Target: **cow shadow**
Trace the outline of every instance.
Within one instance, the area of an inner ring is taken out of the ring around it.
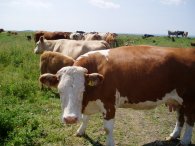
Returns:
[[[170,141],[163,140],[165,141],[157,140],[153,142],[142,145],[143,146],[178,146],[180,141],[181,140],[178,139]],[[191,144],[188,146],[195,146],[195,144]]]
[[[103,145],[97,141],[95,141],[86,134],[85,133],[82,137],[91,143],[92,146],[105,146]]]

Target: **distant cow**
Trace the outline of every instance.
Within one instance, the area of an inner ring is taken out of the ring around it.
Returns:
[[[169,106],[170,109],[176,109],[178,115],[176,125],[173,131],[170,135],[171,140],[179,138],[185,122],[184,136],[181,138],[180,145],[187,146],[191,141],[193,128],[195,120],[195,49],[165,48],[150,46],[124,46],[119,48],[89,52],[79,57],[71,67],[64,67],[55,74],[44,74],[40,76],[40,82],[48,86],[57,87],[61,98],[62,116],[63,123],[71,124],[75,123],[82,119],[83,122],[77,131],[77,135],[80,136],[84,134],[89,120],[89,115],[99,112],[102,113],[104,120],[104,127],[107,135],[106,144],[108,146],[114,146],[113,132],[115,113],[117,108],[150,109],[154,108],[159,105],[165,103]]]
[[[117,47],[117,42],[116,37],[119,36],[115,33],[107,33],[105,39],[104,40],[109,43],[111,47]]]
[[[41,31],[37,31],[36,33],[35,31],[34,38],[35,43],[38,42],[40,37],[43,36],[47,39],[50,40],[65,39],[69,39],[70,38],[70,34],[72,33],[68,32],[53,32]]]
[[[40,39],[37,43],[37,45],[35,49],[34,48],[34,53],[39,54],[39,53],[43,53],[44,51],[48,51],[59,52],[63,54],[73,58],[74,59],[75,59],[79,56],[87,52],[95,50],[101,50],[110,48],[109,44],[106,42],[102,40],[100,41],[93,41],[75,40],[62,39],[58,40],[47,40],[43,38],[45,37],[40,37]]]
[[[169,37],[173,36],[177,36],[177,32],[175,31],[168,31],[168,35]]]
[[[177,38],[180,34],[183,38],[184,36],[184,31],[177,31]]]
[[[75,32],[77,33],[74,32],[70,34],[70,39],[73,40],[82,40],[83,38],[83,33],[81,33]]]
[[[88,33],[84,34],[83,40],[102,40],[101,36],[97,33]]]
[[[26,37],[28,41],[31,41],[32,37],[29,35],[26,36]]]
[[[86,32],[82,31],[76,31],[76,33],[84,34]]]
[[[154,35],[148,34],[144,34],[143,37],[144,38],[154,37]]]
[[[15,31],[7,31],[8,35],[12,35],[10,34],[14,35],[16,35],[19,34]]]
[[[4,30],[4,29],[0,29],[0,33],[5,31]]]
[[[191,42],[191,46],[195,46],[195,42]]]
[[[174,36],[178,37],[180,35],[183,37],[187,37],[188,33],[189,32],[185,33],[184,31],[168,31],[168,35],[169,37]]]

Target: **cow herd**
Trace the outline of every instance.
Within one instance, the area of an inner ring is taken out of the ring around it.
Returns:
[[[94,40],[103,40],[109,43],[110,46],[115,47],[117,46],[117,42],[116,40],[117,34],[115,33],[106,32],[108,33],[93,32],[89,32],[87,33],[82,31],[70,32],[55,32],[41,31],[37,31],[36,33],[35,31],[34,39],[35,43],[39,41],[40,36],[43,36],[45,39],[50,40],[64,39],[77,40],[87,40],[85,41]]]
[[[180,36],[184,37],[188,37],[188,32],[184,31],[172,31],[168,30],[168,37],[173,37],[174,36],[179,37]]]
[[[168,48],[164,48],[152,46],[123,46],[116,48],[110,48],[110,43],[105,39],[108,35],[114,38],[117,35],[110,33],[111,34],[89,33],[85,34],[80,32],[72,33],[68,33],[50,34],[43,33],[37,37],[38,33],[35,34],[36,42],[36,46],[34,50],[34,54],[41,54],[40,59],[40,66],[41,74],[39,80],[42,84],[49,87],[53,87],[58,89],[61,101],[62,115],[62,121],[67,124],[71,124],[83,121],[76,133],[77,137],[84,135],[89,119],[90,115],[98,112],[102,113],[104,120],[104,128],[107,136],[106,143],[107,146],[114,146],[113,132],[115,113],[117,108],[150,109],[164,103],[168,106],[170,111],[175,110],[177,113],[177,119],[175,127],[167,140],[174,140],[180,137],[182,129],[184,129],[184,133],[178,146],[186,146],[190,144],[192,136],[192,131],[195,119],[195,49]],[[54,41],[54,36],[57,37]],[[62,36],[67,37],[62,39]]]

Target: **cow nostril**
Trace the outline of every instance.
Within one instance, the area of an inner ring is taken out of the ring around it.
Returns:
[[[73,124],[77,122],[77,117],[72,116],[74,117],[69,116],[69,117],[64,118],[65,123],[69,124]]]

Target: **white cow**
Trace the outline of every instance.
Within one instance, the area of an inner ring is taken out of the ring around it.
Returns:
[[[59,52],[63,54],[73,58],[74,59],[75,59],[79,56],[90,51],[97,50],[101,50],[110,48],[110,46],[107,42],[102,40],[98,41],[93,40],[93,41],[75,40],[62,39],[58,40],[47,40],[43,38],[45,37],[40,37],[39,42],[38,40],[37,45],[35,49],[34,48],[34,53],[36,54],[40,54],[44,52],[44,51],[48,51]]]

